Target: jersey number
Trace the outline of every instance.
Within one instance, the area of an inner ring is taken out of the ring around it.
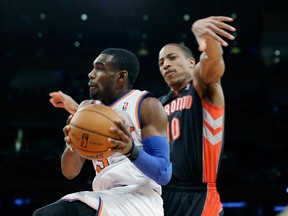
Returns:
[[[109,165],[109,161],[105,158],[97,160],[96,170],[99,174],[100,172],[100,171],[104,169],[105,167]]]
[[[175,117],[170,121],[172,122],[168,122],[167,127],[167,135],[168,141],[169,143],[171,139],[175,141],[180,135],[180,122],[178,118],[176,117]]]

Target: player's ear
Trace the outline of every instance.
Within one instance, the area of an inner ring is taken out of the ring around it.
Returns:
[[[189,60],[189,62],[192,68],[193,67],[195,66],[195,60],[192,56]]]
[[[129,79],[128,78],[128,72],[125,70],[124,70],[120,71],[120,73],[118,75],[118,79],[122,81]]]

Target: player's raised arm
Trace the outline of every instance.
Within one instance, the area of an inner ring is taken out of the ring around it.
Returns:
[[[222,76],[224,72],[225,67],[223,59],[223,53],[222,46],[229,46],[225,39],[231,40],[235,39],[233,35],[228,32],[228,30],[232,32],[236,30],[235,28],[225,22],[231,22],[234,20],[232,18],[224,16],[211,16],[206,18],[200,19],[194,22],[191,29],[199,45],[199,50],[203,52],[200,57],[200,61],[196,64],[194,72],[195,76],[194,78],[200,81],[200,88],[202,83],[205,85],[213,83],[218,82]]]
[[[49,95],[51,97],[50,100],[49,100],[52,105],[57,108],[62,108],[67,110],[70,114],[74,114],[76,111],[79,105],[73,98],[66,94],[61,91],[56,91],[58,92],[50,92]]]

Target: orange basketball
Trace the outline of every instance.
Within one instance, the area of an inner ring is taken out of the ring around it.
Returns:
[[[100,105],[92,104],[79,109],[74,115],[70,122],[70,128],[68,135],[71,141],[71,145],[76,149],[81,156],[85,158],[90,160],[95,159],[107,158],[113,154],[113,152],[108,151],[108,148],[113,148],[114,144],[108,143],[107,138],[110,137],[116,139],[121,139],[118,135],[113,134],[108,130],[112,126],[117,128],[113,121],[116,120],[121,120],[120,116],[111,108],[102,104]]]

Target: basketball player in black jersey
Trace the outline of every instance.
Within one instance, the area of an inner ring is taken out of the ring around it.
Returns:
[[[168,138],[170,145],[170,159],[172,163],[172,177],[168,185],[163,186],[163,194],[164,208],[165,216],[216,216],[224,214],[220,198],[216,188],[216,181],[223,149],[224,119],[225,105],[223,92],[220,81],[225,69],[222,46],[229,46],[223,37],[233,41],[234,36],[227,32],[234,32],[235,28],[226,23],[233,21],[232,18],[221,16],[211,16],[194,22],[191,29],[199,45],[199,49],[202,53],[197,64],[190,49],[186,46],[174,43],[167,44],[159,51],[159,69],[165,81],[171,89],[169,93],[159,98],[165,109],[168,119]]]

